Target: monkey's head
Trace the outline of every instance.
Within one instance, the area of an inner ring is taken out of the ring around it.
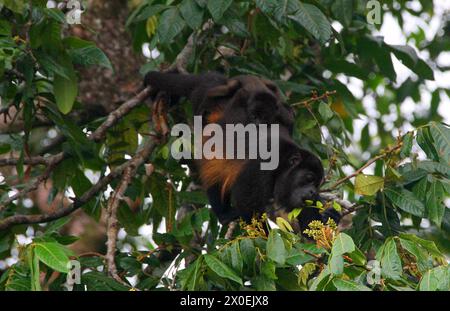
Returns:
[[[301,149],[296,146],[292,145],[287,157],[282,157],[281,168],[275,179],[274,192],[274,199],[278,206],[288,211],[304,206],[306,200],[320,200],[319,189],[324,177],[324,170],[321,162],[319,158],[307,150]]]

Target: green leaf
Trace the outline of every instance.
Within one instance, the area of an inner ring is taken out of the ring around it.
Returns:
[[[318,109],[320,115],[325,123],[331,119],[334,115],[333,111],[331,110],[329,105],[328,104],[324,102],[320,102]]]
[[[384,178],[382,177],[370,175],[363,174],[359,174],[356,176],[355,183],[355,193],[362,195],[366,195],[370,196],[374,195],[380,190],[384,187]]]
[[[204,258],[207,264],[211,270],[212,270],[221,277],[223,277],[234,281],[238,283],[242,286],[243,284],[242,280],[233,270],[218,259],[215,256],[206,254],[205,253]]]
[[[259,275],[252,279],[252,283],[256,290],[259,291],[276,291],[277,289],[274,280],[268,278],[263,275]]]
[[[419,59],[417,64],[413,69],[413,70],[420,78],[428,80],[435,80],[434,73],[433,69],[423,60],[421,59]]]
[[[357,248],[355,248],[355,250],[347,255],[352,259],[353,263],[354,263],[361,266],[365,266],[367,262],[367,261],[366,257],[362,251]]]
[[[400,153],[400,155],[402,158],[407,157],[410,155],[413,144],[413,140],[414,136],[413,132],[408,132],[407,134],[403,136],[403,144]]]
[[[421,280],[419,285],[420,291],[434,291],[438,290],[443,291],[450,291],[450,266],[440,266],[426,272],[423,276]]]
[[[423,128],[418,128],[417,133],[416,140],[417,142],[421,148],[426,154],[429,159],[437,161],[439,160],[439,155],[434,146],[433,139],[430,133],[430,129],[427,127]]]
[[[46,15],[58,22],[62,24],[65,24],[66,22],[66,18],[64,14],[60,9],[54,8],[45,8],[43,11]]]
[[[233,2],[232,0],[208,0],[207,5],[207,7],[213,18],[216,22],[220,20],[224,14]]]
[[[403,188],[386,188],[385,191],[386,195],[394,205],[403,210],[413,215],[420,217],[424,217],[425,208],[424,204],[419,200],[417,198],[413,193]]]
[[[57,60],[56,60],[48,54],[38,50],[38,51],[34,52],[35,55],[39,63],[42,67],[43,69],[49,73],[54,73],[55,75],[59,75],[67,79],[69,79],[74,75],[73,68],[73,67],[67,64],[67,60],[63,60],[61,63]]]
[[[383,276],[391,279],[396,280],[400,279],[403,270],[402,269],[401,259],[400,258],[397,251],[397,247],[394,239],[390,238],[385,242],[381,258],[381,270]]]
[[[340,275],[343,273],[344,269],[344,260],[342,256],[343,255],[338,255],[332,254],[329,259],[329,266],[332,274],[335,275]]]
[[[333,206],[332,204],[333,209],[337,211],[337,212],[341,212],[342,211],[342,207],[341,206],[337,201],[333,201]]]
[[[417,54],[413,47],[412,47],[408,45],[389,45],[389,46],[396,57],[406,66],[412,70],[414,69],[417,64],[419,59]]]
[[[86,285],[88,291],[94,291],[92,290],[101,291],[126,291],[130,288],[118,282],[112,278],[107,276],[103,273],[95,271],[90,271],[82,274],[81,279],[82,284]]]
[[[298,23],[302,26],[308,31],[318,40],[322,43],[324,43],[329,40],[332,34],[331,26],[325,15],[319,10],[316,6],[299,2],[299,8],[295,14],[288,17],[290,18]]]
[[[332,247],[332,251],[331,251],[333,255],[342,255],[346,253],[350,253],[354,251],[355,249],[355,245],[351,237],[348,235],[344,233],[340,233],[336,238],[334,242]]]
[[[41,242],[34,245],[35,254],[39,259],[41,261],[48,266],[54,270],[65,273],[69,272],[68,264],[70,260],[68,256],[64,246],[54,242]]]
[[[427,271],[428,269],[432,268],[432,261],[430,257],[428,252],[422,247],[418,244],[406,239],[400,238],[400,243],[402,247],[414,256],[416,257],[417,263],[419,270],[423,273]]]
[[[172,41],[183,29],[185,27],[186,23],[180,15],[179,11],[175,6],[163,12],[160,18],[160,22],[159,26],[157,30],[158,36],[161,43],[168,43]]]
[[[435,144],[434,145],[439,157],[444,161],[447,166],[450,166],[450,128],[435,122],[430,123],[430,132]]]
[[[79,64],[85,66],[98,65],[113,70],[112,65],[110,61],[104,52],[99,48],[93,45],[89,45],[91,46],[87,46],[80,48],[71,50],[70,55],[74,63]]]
[[[53,88],[54,86],[54,94],[56,101],[56,103],[60,111],[65,114],[69,113],[72,109],[74,103],[78,93],[78,86],[76,77],[73,71],[69,79],[66,78],[55,73]]]
[[[344,267],[344,260],[342,255],[346,253],[351,253],[355,251],[355,245],[351,237],[344,233],[340,233],[336,238],[334,242],[332,247],[331,254],[329,262],[331,273],[335,275],[339,275],[343,273]]]
[[[281,217],[277,217],[276,219],[276,223],[280,230],[287,232],[293,232],[293,228],[292,227],[288,221]]]
[[[428,218],[433,222],[440,228],[442,221],[445,211],[446,207],[443,203],[444,195],[444,189],[441,183],[434,179],[430,186],[426,196],[426,203],[425,205],[427,210]]]
[[[188,25],[190,27],[195,30],[201,27],[203,19],[203,11],[194,0],[183,0],[183,1],[180,6],[180,11],[182,16]]]
[[[284,243],[281,237],[276,230],[271,230],[267,241],[267,254],[268,258],[280,264],[284,264],[286,259],[287,253]]]
[[[311,275],[316,271],[317,267],[315,263],[307,263],[305,264],[304,264],[298,275],[298,283],[306,286],[307,284],[307,282]]]
[[[50,222],[45,229],[45,234],[48,235],[56,231],[69,222],[72,219],[69,217],[64,217],[57,220]]]
[[[151,17],[158,14],[162,11],[170,7],[170,6],[159,4],[158,4],[150,6],[146,6],[139,14],[132,18],[130,17],[130,18],[127,22],[127,26],[132,22],[138,22],[146,20]]]
[[[22,14],[24,10],[25,6],[25,1],[23,0],[1,0],[0,3],[1,4],[5,6],[7,8],[16,13]]]
[[[245,37],[249,36],[249,32],[248,32],[246,24],[241,20],[238,14],[235,10],[228,10],[223,16],[220,21],[221,23],[222,24],[228,28],[230,32],[236,35],[241,37]]]
[[[7,36],[7,37],[11,36],[11,32],[12,28],[11,24],[8,21],[4,20],[0,20],[0,35],[3,36]]]
[[[295,219],[297,219],[297,218],[301,212],[303,210],[300,208],[296,208],[292,210],[288,215],[288,219],[291,221]]]
[[[330,268],[329,266],[326,266],[322,271],[314,280],[309,289],[311,291],[316,291],[323,290],[324,286],[326,285],[330,278],[331,273]]]
[[[357,282],[347,280],[339,279],[333,279],[333,284],[339,292],[340,291],[371,291],[371,289],[361,284],[355,283]]]
[[[450,166],[446,165],[442,163],[431,161],[419,161],[421,162],[417,163],[417,167],[418,169],[422,169],[432,174],[440,174],[447,178],[450,178]]]
[[[34,291],[39,291],[41,290],[40,279],[39,258],[35,254],[32,247],[31,246],[28,250],[28,257],[31,274],[31,290]]]
[[[270,279],[276,280],[277,279],[276,270],[276,264],[272,261],[265,261],[261,263],[261,273],[266,277]]]
[[[331,10],[334,16],[346,27],[347,27],[351,24],[353,13],[353,0],[334,0],[332,6],[331,5]]]
[[[242,256],[246,266],[252,267],[255,264],[256,252],[253,240],[249,238],[245,239],[240,240],[240,248]]]
[[[409,240],[417,244],[418,244],[424,248],[431,254],[435,257],[438,258],[442,259],[443,255],[440,251],[436,246],[434,242],[419,238],[418,236],[411,234],[402,233],[398,236],[403,239]]]
[[[229,247],[231,260],[231,265],[234,270],[240,272],[238,273],[242,273],[243,265],[243,260],[238,240]]]

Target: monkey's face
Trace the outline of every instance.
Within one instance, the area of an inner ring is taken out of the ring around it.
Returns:
[[[281,172],[276,179],[275,183],[274,196],[276,203],[282,208],[286,209],[287,211],[304,206],[306,200],[311,200],[315,201],[320,199],[319,190],[324,174],[323,166],[318,158],[314,155],[302,149],[301,152],[297,153],[290,157]]]

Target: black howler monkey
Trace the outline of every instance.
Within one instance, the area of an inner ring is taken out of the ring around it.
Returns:
[[[213,72],[197,75],[171,73],[149,72],[145,78],[145,84],[151,86],[157,91],[164,91],[174,103],[181,97],[186,97],[192,102],[194,115],[204,116],[208,123],[227,124],[279,124],[280,163],[277,169],[270,171],[260,170],[261,159],[216,159],[208,160],[204,159],[197,161],[201,180],[206,191],[213,210],[222,224],[226,224],[240,217],[248,222],[254,215],[269,211],[269,215],[277,215],[272,207],[275,206],[286,212],[304,205],[305,200],[320,200],[318,192],[324,175],[322,163],[315,155],[299,147],[291,138],[294,121],[294,111],[282,100],[278,89],[273,82],[254,76],[239,76],[229,79],[218,73]],[[303,208],[298,220],[299,230],[303,231],[312,220],[327,220],[330,216],[337,222],[340,216],[333,210],[327,210],[322,216],[316,208]]]

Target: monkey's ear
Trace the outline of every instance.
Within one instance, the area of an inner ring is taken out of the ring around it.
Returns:
[[[275,94],[278,96],[279,96],[279,90],[275,83],[271,81],[266,79],[262,79],[263,82],[266,86],[267,87]]]
[[[229,79],[225,85],[221,85],[210,89],[207,93],[207,97],[211,98],[216,97],[223,97],[232,95],[241,86],[239,81],[234,79]]]
[[[291,166],[295,166],[301,163],[301,162],[303,158],[301,154],[298,153],[293,155],[289,158],[289,165]]]

